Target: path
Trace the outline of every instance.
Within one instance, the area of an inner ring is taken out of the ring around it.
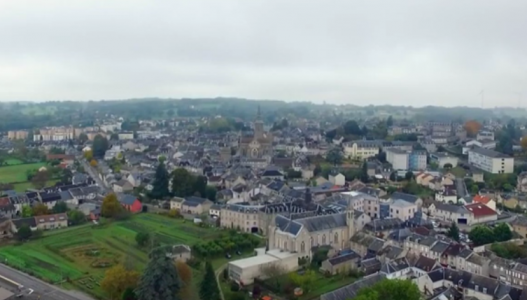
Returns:
[[[227,268],[228,264],[229,263],[225,263],[225,264],[218,268],[215,273],[216,277],[216,282],[220,292],[220,296],[222,300],[225,300],[222,289],[220,284],[220,280],[219,278],[222,274],[224,269]]]

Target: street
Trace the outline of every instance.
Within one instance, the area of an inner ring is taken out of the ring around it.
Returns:
[[[0,275],[1,275],[24,286],[24,299],[58,300],[93,300],[93,298],[79,292],[70,291],[66,291],[46,283],[38,279],[4,265],[0,263]],[[13,286],[2,280],[0,280],[0,286],[13,292],[15,295],[19,293],[16,287]],[[33,291],[32,295],[27,295],[28,289],[32,289]]]

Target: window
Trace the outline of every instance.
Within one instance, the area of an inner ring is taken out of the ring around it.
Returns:
[[[322,245],[325,245],[326,243],[326,237],[325,233],[322,237]]]
[[[303,240],[301,243],[301,248],[300,246],[301,250],[301,253],[304,253],[305,251],[305,244]]]

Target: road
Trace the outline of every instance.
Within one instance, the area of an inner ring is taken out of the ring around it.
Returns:
[[[24,294],[26,294],[23,299],[57,300],[94,300],[94,299],[82,293],[70,291],[66,291],[46,283],[38,279],[4,265],[0,263],[0,275],[1,275],[24,286]],[[16,294],[19,293],[15,287],[11,286],[2,280],[0,280],[0,286],[11,291]],[[28,288],[34,291],[31,295],[27,295]]]
[[[81,159],[80,161],[84,168],[84,169],[93,180],[95,181],[98,186],[106,192],[110,191],[110,190],[104,183],[100,178],[97,170],[96,170],[85,161],[86,160]]]

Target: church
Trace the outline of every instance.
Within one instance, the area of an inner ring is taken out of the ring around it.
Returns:
[[[267,156],[272,156],[272,146],[273,138],[271,133],[264,131],[264,124],[261,118],[260,108],[258,105],[258,110],[256,119],[254,123],[254,134],[251,136],[240,136],[239,147],[241,155],[244,156],[254,158],[261,158]]]
[[[291,214],[291,218],[281,215],[277,215],[275,219],[275,224],[270,226],[269,235],[269,249],[279,249],[284,251],[295,252],[299,254],[299,257],[312,257],[312,249],[321,246],[328,246],[336,251],[347,249],[350,247],[350,239],[357,231],[361,230],[365,215],[361,212],[350,209],[345,212],[322,215],[308,216],[305,214]]]

